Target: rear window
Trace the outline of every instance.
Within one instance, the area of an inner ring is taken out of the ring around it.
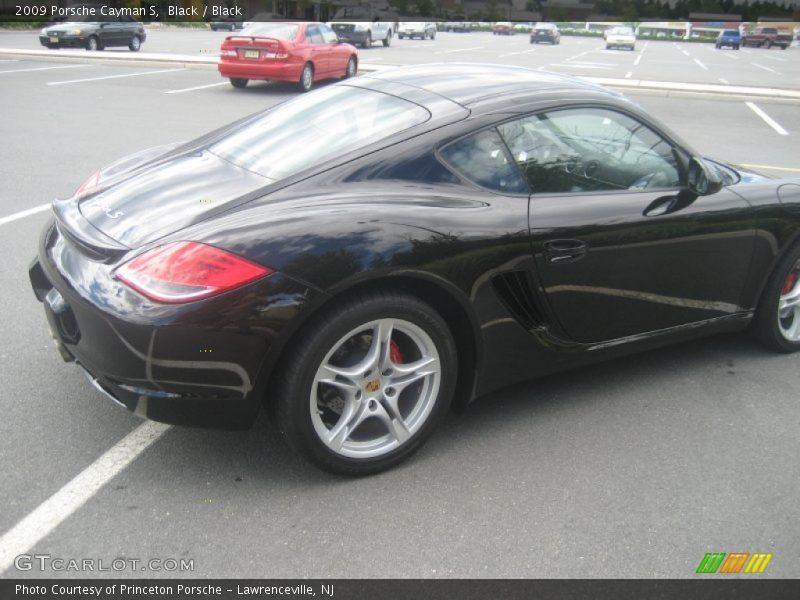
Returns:
[[[275,23],[261,23],[250,25],[243,29],[239,35],[244,36],[265,37],[269,37],[278,39],[291,41],[296,39],[299,29],[298,25]]]
[[[344,85],[335,85],[289,101],[269,111],[256,120],[231,133],[211,146],[210,152],[240,167],[274,180],[285,178],[304,169],[357,149],[427,121],[431,114],[420,106],[400,98],[372,90]]]

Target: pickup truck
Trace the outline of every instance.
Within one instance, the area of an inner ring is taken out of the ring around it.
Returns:
[[[758,27],[742,35],[741,44],[744,46],[752,46],[769,48],[773,46],[778,46],[782,49],[786,49],[791,44],[792,38],[791,34],[780,32],[777,28],[771,27]]]

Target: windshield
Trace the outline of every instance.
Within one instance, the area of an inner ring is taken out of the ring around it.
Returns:
[[[611,29],[609,33],[616,35],[633,35],[633,32],[631,28],[627,27],[616,27]]]
[[[275,38],[285,40],[293,40],[296,38],[299,28],[297,25],[292,24],[270,23],[258,23],[247,26],[239,35],[246,36],[259,36]]]
[[[424,122],[430,118],[430,113],[420,106],[400,98],[371,90],[344,85],[325,88],[278,106],[253,122],[235,131],[214,144],[208,150],[214,154],[238,166],[274,180],[278,180],[335,157],[352,151]]]

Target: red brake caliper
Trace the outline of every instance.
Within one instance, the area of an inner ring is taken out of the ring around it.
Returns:
[[[781,295],[788,294],[794,287],[797,282],[800,273],[794,271],[789,273],[785,280],[781,293]]]
[[[396,364],[401,364],[405,361],[402,353],[399,347],[393,339],[390,343],[390,359]]]

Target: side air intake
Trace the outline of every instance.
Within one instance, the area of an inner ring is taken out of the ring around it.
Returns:
[[[517,321],[527,330],[533,330],[544,326],[544,319],[541,311],[535,303],[532,284],[528,273],[524,271],[512,271],[495,276],[492,280],[492,286],[506,308]]]

